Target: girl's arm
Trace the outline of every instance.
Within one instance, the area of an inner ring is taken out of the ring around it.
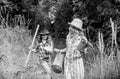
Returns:
[[[64,54],[66,52],[66,48],[62,49],[53,48],[55,49],[54,50],[55,52]]]
[[[36,48],[34,48],[30,46],[29,49],[33,52],[37,52]]]
[[[43,48],[45,50],[52,53],[53,51],[53,47],[49,46],[47,46]]]

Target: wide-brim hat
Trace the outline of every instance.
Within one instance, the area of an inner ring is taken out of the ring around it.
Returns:
[[[83,21],[81,19],[77,18],[75,18],[75,20],[74,18],[72,22],[68,22],[68,24],[82,31],[85,30],[81,27],[83,26]]]
[[[51,33],[49,31],[45,29],[46,30],[41,30],[40,34],[39,32],[38,34],[43,35],[47,35]]]

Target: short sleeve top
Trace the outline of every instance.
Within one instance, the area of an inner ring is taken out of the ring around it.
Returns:
[[[84,39],[86,42],[87,40],[84,36],[84,35],[75,34],[72,38],[70,34],[68,34],[66,41],[67,46],[66,57],[68,58],[72,58],[81,56],[80,52],[75,52],[75,51],[77,48],[82,39]]]

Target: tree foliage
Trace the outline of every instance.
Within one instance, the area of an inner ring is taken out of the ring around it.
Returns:
[[[55,31],[55,35],[56,39],[63,38],[65,39],[68,31],[68,24],[66,24],[72,20],[72,19],[76,17],[81,18],[84,22],[84,27],[86,30],[86,34],[88,39],[92,41],[96,41],[97,40],[97,34],[98,30],[102,31],[104,34],[104,39],[107,39],[111,32],[109,25],[109,20],[111,17],[116,24],[117,24],[118,32],[119,33],[120,31],[119,32],[120,23],[119,25],[120,9],[120,1],[118,0],[0,0],[0,4],[2,17],[1,19],[8,16],[6,15],[9,14],[9,18],[7,19],[5,18],[5,22],[6,21],[9,19],[10,22],[7,24],[12,23],[12,19],[15,18],[15,15],[21,15],[25,16],[25,19],[30,19],[31,21],[29,25],[29,29],[35,30],[37,24],[40,24],[41,28],[42,29],[46,28],[51,29]],[[49,16],[49,12],[50,12],[55,16],[54,19],[52,17],[52,21],[53,20],[55,20],[53,24],[51,24],[51,18]],[[54,6],[56,10],[55,11],[50,9]],[[120,41],[118,38],[118,42],[120,42]],[[96,37],[93,37],[94,34]],[[119,35],[118,36],[119,39]]]
[[[100,31],[104,33],[104,39],[106,40],[111,37],[111,35],[110,37],[112,31],[110,27],[109,28],[110,24],[109,22],[111,17],[116,24],[117,28],[118,28],[120,27],[119,24],[119,19],[118,19],[120,15],[119,12],[120,14],[120,8],[119,10],[120,4],[119,6],[120,2],[116,0],[84,0],[82,1],[78,1],[78,2],[74,4],[74,14],[78,17],[84,20],[85,21],[84,24],[84,28],[86,29],[87,33],[88,34],[86,34],[89,39],[95,42],[97,40],[97,36],[96,33],[97,35],[98,31]],[[119,29],[118,29],[118,33],[119,33]],[[118,35],[118,39],[120,38]],[[95,36],[94,38],[93,35],[95,35]]]

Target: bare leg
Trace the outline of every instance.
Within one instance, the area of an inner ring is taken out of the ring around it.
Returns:
[[[42,61],[42,63],[41,63],[47,73],[47,79],[51,79],[51,68],[50,68],[48,63],[46,61]]]

